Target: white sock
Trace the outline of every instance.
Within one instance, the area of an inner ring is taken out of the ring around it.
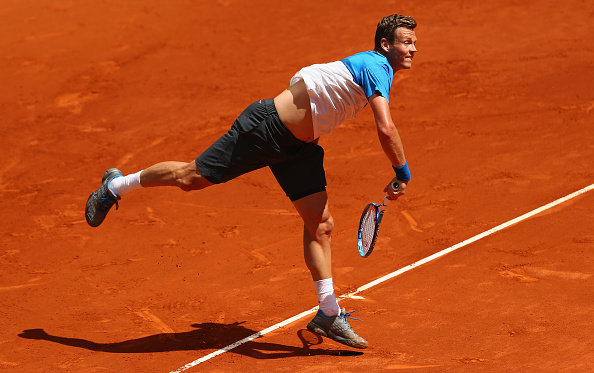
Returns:
[[[340,310],[335,294],[333,287],[333,279],[331,278],[315,281],[314,281],[319,303],[319,309],[327,316],[335,316],[339,314]]]
[[[109,190],[115,195],[120,198],[126,194],[132,191],[143,187],[140,183],[140,175],[142,171],[139,172],[125,176],[121,177],[117,177],[111,180],[108,186]]]

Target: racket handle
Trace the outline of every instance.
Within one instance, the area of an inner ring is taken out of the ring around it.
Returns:
[[[383,206],[387,206],[390,200],[388,199],[388,195],[387,192],[383,200],[382,204]],[[399,185],[398,182],[393,182],[391,186],[397,193],[399,189]]]

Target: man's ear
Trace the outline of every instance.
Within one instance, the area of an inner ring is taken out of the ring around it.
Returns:
[[[385,52],[389,52],[390,47],[390,43],[389,42],[386,38],[382,38],[380,42],[380,45],[383,51],[384,50]]]

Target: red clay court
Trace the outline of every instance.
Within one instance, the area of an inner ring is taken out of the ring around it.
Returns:
[[[0,164],[0,370],[14,372],[331,372],[593,372],[594,366],[594,190],[594,136],[594,4],[590,1],[419,1],[399,4],[391,1],[173,1],[5,0],[0,7],[1,157]],[[379,145],[370,108],[322,139],[331,207],[336,224],[333,239],[333,269],[337,295],[343,295],[566,196],[581,192],[552,207],[340,301],[347,310],[359,310],[351,324],[371,344],[367,350],[355,350],[305,331],[310,314],[216,356],[216,352],[317,306],[313,284],[302,258],[300,217],[266,168],[221,186],[190,194],[174,189],[146,189],[127,195],[99,228],[89,228],[82,215],[86,201],[109,166],[130,174],[162,160],[190,161],[222,134],[250,102],[278,95],[301,66],[341,59],[356,52],[372,49],[376,22],[392,13],[411,15],[417,20],[418,51],[411,70],[396,73],[390,97],[392,114],[403,139],[413,178],[405,197],[387,207],[375,252],[367,259],[358,257],[355,231],[364,205],[381,199],[392,170]]]

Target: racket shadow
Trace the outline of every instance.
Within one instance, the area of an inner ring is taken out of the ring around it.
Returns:
[[[302,329],[297,332],[297,336],[303,346],[289,346],[276,343],[262,342],[255,340],[246,343],[230,351],[243,355],[259,359],[273,359],[293,357],[322,356],[359,356],[364,354],[363,352],[350,350],[337,349],[315,348],[313,349],[310,347],[320,345],[324,341],[322,337],[306,329]],[[335,341],[330,343],[336,345]]]

